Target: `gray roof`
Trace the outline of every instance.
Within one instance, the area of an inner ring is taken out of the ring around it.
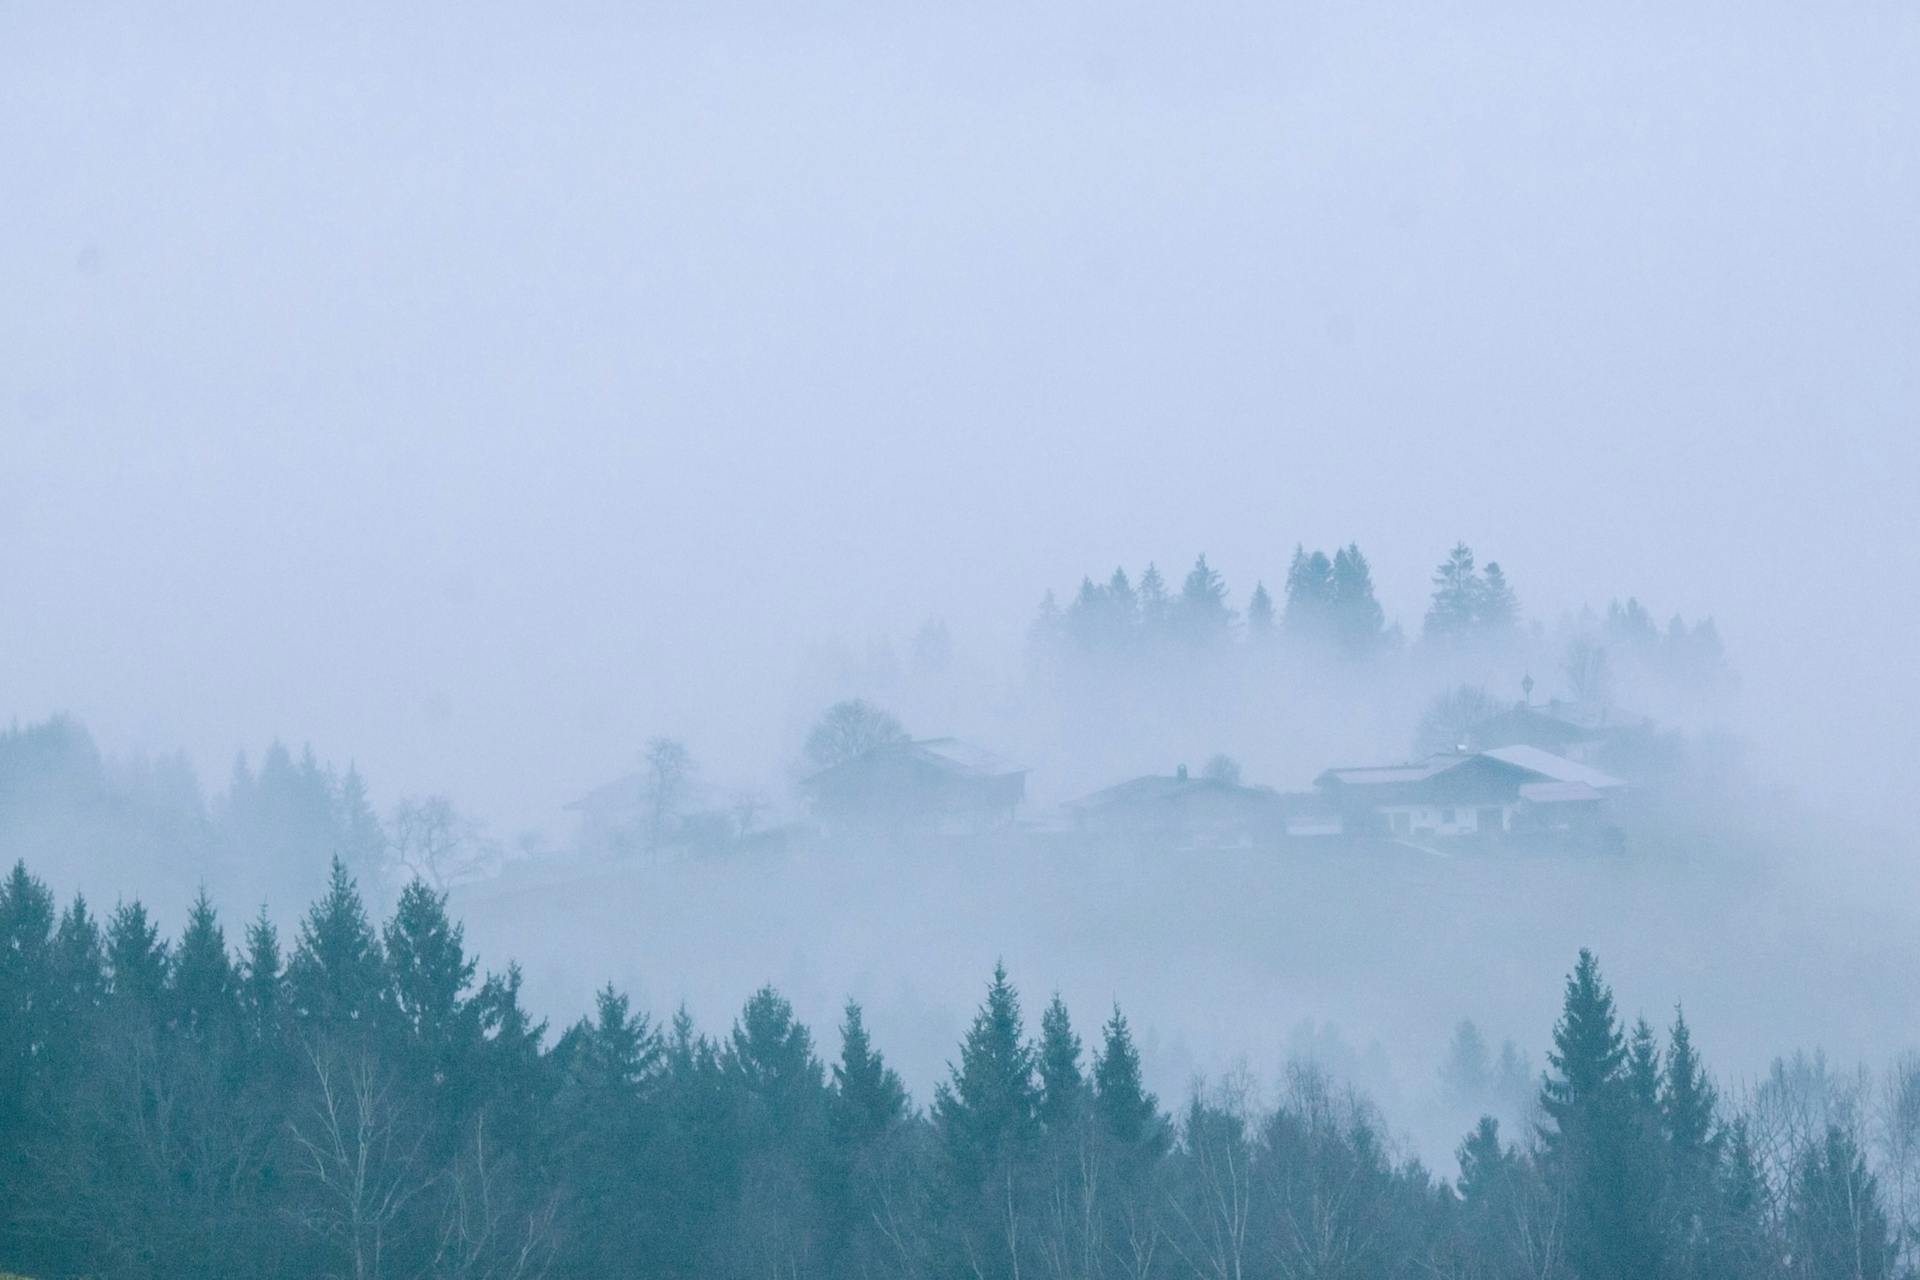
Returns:
[[[1597,790],[1619,789],[1627,784],[1597,769],[1531,746],[1517,745],[1489,749],[1480,755],[1538,774],[1555,782],[1583,783]]]

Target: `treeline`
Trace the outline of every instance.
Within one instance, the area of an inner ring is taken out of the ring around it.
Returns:
[[[1376,595],[1370,563],[1356,543],[1327,552],[1296,546],[1278,598],[1258,579],[1239,608],[1222,574],[1201,555],[1175,588],[1153,563],[1133,579],[1122,566],[1101,580],[1086,576],[1064,605],[1048,590],[1028,633],[1032,654],[1043,663],[1082,665],[1118,656],[1164,657],[1236,643],[1252,652],[1286,649],[1299,656],[1365,662],[1406,650],[1447,654],[1468,650],[1503,652],[1546,637],[1544,627],[1529,627],[1514,587],[1499,562],[1480,563],[1464,542],[1453,547],[1431,573],[1431,592],[1417,635],[1411,639],[1388,618]],[[1605,700],[1610,653],[1615,660],[1660,677],[1700,685],[1718,678],[1725,658],[1713,619],[1689,623],[1677,614],[1661,627],[1637,598],[1612,601],[1603,615],[1588,609],[1556,621],[1554,638],[1571,696],[1586,700]]]
[[[404,798],[382,815],[372,804],[365,779],[355,766],[340,771],[305,748],[297,755],[276,741],[255,760],[238,754],[223,790],[208,793],[185,756],[109,758],[81,723],[65,715],[0,730],[0,850],[37,850],[52,861],[93,867],[123,883],[145,878],[159,868],[220,884],[249,901],[284,897],[309,870],[338,855],[359,877],[378,881],[389,894],[414,875],[438,886],[497,859],[498,851],[443,797]]]
[[[0,1268],[42,1276],[1223,1277],[1880,1277],[1896,1274],[1900,1244],[1853,1112],[1796,1098],[1731,1107],[1719,1098],[1678,1016],[1663,1050],[1644,1023],[1626,1031],[1592,957],[1583,952],[1570,978],[1530,1131],[1511,1139],[1489,1118],[1462,1141],[1457,1176],[1443,1179],[1398,1153],[1371,1106],[1309,1067],[1295,1067],[1270,1106],[1242,1081],[1200,1090],[1172,1115],[1147,1091],[1127,1021],[1116,1008],[1086,1040],[1056,997],[1030,1037],[1017,991],[997,969],[949,1074],[926,1109],[916,1108],[849,1004],[831,1063],[774,990],[755,992],[726,1035],[701,1035],[683,1013],[660,1026],[612,989],[552,1043],[520,1003],[518,971],[481,976],[440,896],[416,881],[377,929],[341,864],[287,947],[262,917],[232,947],[204,898],[171,944],[135,902],[97,922],[79,899],[65,909],[20,865],[0,889]]]

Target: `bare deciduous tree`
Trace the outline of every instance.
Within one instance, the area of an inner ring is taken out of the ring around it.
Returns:
[[[425,1133],[408,1125],[392,1083],[368,1050],[338,1051],[311,1045],[305,1047],[313,1096],[308,1114],[289,1123],[291,1137],[300,1157],[300,1169],[318,1193],[303,1203],[300,1225],[344,1254],[353,1280],[375,1280],[384,1274],[390,1238],[410,1204],[428,1191],[436,1179],[421,1157]]]

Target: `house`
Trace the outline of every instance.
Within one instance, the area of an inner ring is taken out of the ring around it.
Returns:
[[[843,829],[918,829],[960,833],[994,829],[1009,824],[1025,795],[1026,770],[984,749],[953,738],[938,738],[879,745],[805,778],[799,783],[817,817],[827,825]]]
[[[1074,831],[1174,848],[1239,847],[1271,842],[1285,832],[1285,809],[1282,797],[1270,788],[1249,786],[1224,778],[1190,775],[1183,765],[1172,775],[1145,775],[1098,791],[1066,805]]]
[[[1381,836],[1415,840],[1557,835],[1609,838],[1608,805],[1626,784],[1592,767],[1532,745],[1520,744],[1472,752],[1445,752],[1408,764],[1328,769],[1316,779],[1316,787],[1340,816],[1343,830],[1348,836]]]
[[[1580,763],[1595,763],[1623,741],[1650,732],[1652,723],[1588,704],[1552,699],[1541,705],[1526,698],[1474,725],[1467,736],[1469,749],[1478,750],[1520,745],[1538,748]]]

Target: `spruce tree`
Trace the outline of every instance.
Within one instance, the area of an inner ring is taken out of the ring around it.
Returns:
[[[1432,640],[1464,636],[1473,630],[1479,618],[1482,582],[1476,570],[1472,549],[1459,542],[1449,553],[1446,560],[1437,567],[1432,578],[1433,592],[1424,623],[1424,635]]]
[[[342,861],[337,857],[332,860],[328,891],[311,908],[301,927],[298,943],[286,970],[290,1011],[295,1021],[308,1030],[336,1034],[372,1034],[385,1011],[386,975],[378,941],[355,883]]]
[[[1788,1242],[1796,1275],[1841,1280],[1884,1280],[1894,1274],[1896,1249],[1876,1178],[1868,1170],[1864,1155],[1850,1133],[1839,1125],[1830,1125],[1821,1139],[1800,1155],[1794,1168],[1787,1209]]]
[[[996,965],[987,996],[962,1043],[960,1063],[950,1069],[950,1080],[937,1088],[931,1113],[946,1155],[950,1173],[960,1187],[978,1189],[1002,1167],[1025,1156],[1036,1134],[1039,1097],[1033,1051],[1025,1040],[1019,998],[1008,980],[1004,965]]]
[[[239,1011],[236,981],[223,932],[203,886],[190,909],[187,926],[180,938],[173,968],[173,1014],[182,1030],[194,1037],[224,1036],[236,1028]]]
[[[1489,561],[1485,567],[1475,603],[1474,624],[1485,635],[1495,638],[1505,637],[1513,632],[1519,621],[1519,607],[1517,599],[1498,562]]]
[[[1057,992],[1042,1015],[1040,1041],[1036,1057],[1040,1086],[1038,1113],[1042,1126],[1050,1130],[1064,1130],[1076,1123],[1080,1117],[1086,1084],[1081,1068],[1082,1042],[1072,1029],[1069,1012]]]
[[[1331,641],[1333,630],[1333,594],[1332,563],[1322,551],[1307,553],[1302,546],[1297,545],[1287,574],[1282,625],[1290,639],[1302,644],[1319,645]]]
[[[885,1063],[883,1056],[872,1045],[864,1024],[863,1012],[858,1002],[848,1001],[841,1026],[842,1054],[833,1068],[834,1128],[837,1141],[848,1147],[862,1147],[874,1141],[906,1117],[908,1105],[907,1093],[897,1073]]]
[[[464,929],[445,914],[445,898],[416,877],[403,889],[394,915],[383,931],[388,1002],[408,1043],[438,1070],[450,1071],[476,1046],[479,1034],[477,1010],[471,1008],[468,994],[478,963],[463,952]]]
[[[285,1001],[285,979],[277,931],[263,907],[257,918],[247,929],[245,955],[239,974],[241,1001],[252,1036],[258,1041],[272,1041],[278,1038]]]
[[[1610,1280],[1614,1277],[1656,1274],[1660,1262],[1659,1237],[1648,1185],[1647,1153],[1628,1070],[1629,1051],[1616,1020],[1612,994],[1605,984],[1592,953],[1583,949],[1566,985],[1563,1014],[1554,1031],[1554,1047],[1548,1056],[1552,1072],[1544,1082],[1540,1101],[1550,1123],[1543,1133],[1548,1158],[1568,1197],[1567,1260],[1577,1280]]]
[[[1173,604],[1166,582],[1155,564],[1150,562],[1139,580],[1137,591],[1139,630],[1143,641],[1150,648],[1164,640],[1171,619]]]
[[[168,977],[169,960],[167,943],[160,938],[157,924],[150,920],[143,904],[137,900],[119,906],[110,918],[106,938],[110,998],[117,1003],[135,1005],[157,1017]]]
[[[1170,1136],[1154,1095],[1145,1089],[1140,1058],[1124,1015],[1116,1004],[1102,1031],[1102,1045],[1093,1062],[1094,1107],[1106,1131],[1122,1149],[1146,1151],[1156,1158],[1163,1152]]]
[[[1355,543],[1336,551],[1330,567],[1328,590],[1333,633],[1338,649],[1349,659],[1362,660],[1374,656],[1385,644],[1385,617],[1376,597],[1368,562]]]
[[[1661,1075],[1661,1066],[1658,1044],[1650,1024],[1643,1017],[1636,1020],[1628,1043],[1626,1070],[1628,1093],[1635,1107],[1643,1113],[1652,1114],[1657,1112]]]
[[[1227,589],[1222,576],[1208,565],[1206,557],[1202,553],[1184,581],[1178,604],[1178,615],[1181,633],[1192,644],[1210,644],[1226,637],[1232,625],[1232,613],[1226,603]]]
[[[769,986],[753,993],[732,1030],[722,1060],[729,1081],[749,1113],[745,1120],[753,1131],[749,1140],[769,1144],[785,1136],[799,1146],[812,1141],[825,1117],[826,1098],[823,1066],[814,1053],[810,1030],[796,1020],[790,1003]]]
[[[1701,1267],[1719,1216],[1716,1179],[1720,1166],[1723,1137],[1716,1124],[1717,1095],[1692,1045],[1690,1030],[1681,1011],[1676,1008],[1660,1090],[1659,1107],[1668,1156],[1669,1184],[1668,1218],[1674,1225],[1673,1251],[1689,1273]]]
[[[1263,582],[1258,582],[1249,600],[1247,611],[1247,635],[1249,642],[1257,647],[1263,647],[1271,642],[1275,632],[1275,612],[1272,599]]]

